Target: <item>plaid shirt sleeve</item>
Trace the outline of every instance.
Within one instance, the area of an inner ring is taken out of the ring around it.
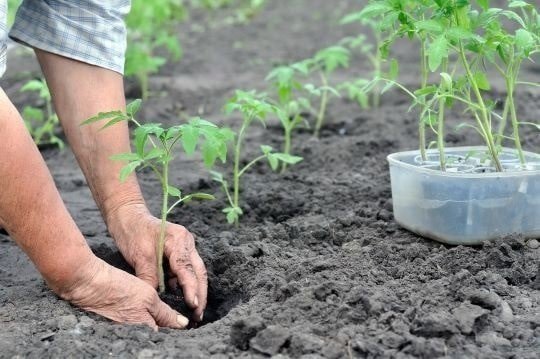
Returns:
[[[0,78],[4,74],[6,67],[6,56],[7,48],[6,41],[7,33],[6,29],[7,7],[7,0],[0,0]]]
[[[118,72],[123,74],[126,45],[126,28],[123,19],[130,9],[131,4],[130,0],[23,0],[16,16],[15,22],[9,34],[12,39],[32,47]]]

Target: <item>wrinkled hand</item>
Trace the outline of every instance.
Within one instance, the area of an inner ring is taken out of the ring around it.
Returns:
[[[138,204],[132,204],[119,209],[115,213],[108,221],[109,230],[126,261],[135,269],[136,275],[154,288],[158,288],[158,282],[156,246],[160,231],[160,220],[152,216],[144,205]],[[174,287],[180,285],[187,305],[193,309],[193,320],[198,322],[202,321],[207,301],[207,273],[203,262],[196,250],[194,237],[187,229],[179,225],[168,223],[164,249],[164,255],[168,258],[170,270],[169,286]]]
[[[62,298],[87,311],[93,312],[117,322],[132,324],[144,324],[148,325],[156,330],[160,327],[167,327],[179,329],[185,328],[190,323],[188,319],[179,314],[159,299],[157,293],[151,286],[140,279],[114,267],[109,265],[95,256],[89,263],[79,270],[80,274],[75,282],[68,287],[57,291]]]

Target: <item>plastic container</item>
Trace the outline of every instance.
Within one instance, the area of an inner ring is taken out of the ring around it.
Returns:
[[[428,160],[424,162],[420,161],[419,151],[412,151],[395,153],[388,156],[390,168],[394,215],[396,221],[403,227],[422,236],[449,244],[473,245],[481,242],[516,233],[532,238],[540,238],[540,155],[526,152],[527,169],[522,169],[514,149],[503,149],[500,158],[504,172],[496,172],[492,167],[485,147],[457,147],[446,149],[448,168],[446,172],[439,170],[437,150],[427,150]]]

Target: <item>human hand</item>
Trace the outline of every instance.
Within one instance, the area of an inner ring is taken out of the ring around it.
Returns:
[[[126,261],[135,269],[136,275],[154,288],[158,288],[158,281],[156,249],[156,245],[160,232],[160,220],[151,215],[144,204],[130,204],[116,210],[107,220],[110,232]],[[187,305],[193,309],[193,320],[198,322],[202,321],[207,301],[207,274],[205,266],[196,250],[194,237],[187,229],[179,225],[168,223],[163,255],[168,259],[171,272],[171,277],[168,284],[172,287],[181,286],[184,296]]]
[[[160,327],[166,327],[180,329],[187,327],[189,320],[175,311],[159,299],[157,292],[149,284],[138,278],[107,264],[99,258],[95,257],[78,270],[77,279],[67,287],[57,288],[57,292],[62,298],[87,311],[93,312],[119,323],[134,324],[146,324],[156,330]]]

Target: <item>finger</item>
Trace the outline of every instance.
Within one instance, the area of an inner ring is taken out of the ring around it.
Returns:
[[[167,242],[165,248],[165,253],[169,260],[170,269],[177,278],[180,285],[181,285],[186,303],[192,308],[196,308],[200,305],[197,297],[198,289],[198,280],[191,260],[193,252],[196,254],[194,236],[183,227],[175,235],[174,239]]]
[[[142,264],[135,266],[136,276],[142,280],[149,284],[155,289],[158,287],[158,279],[157,270],[156,266],[154,262],[151,263],[145,260]]]
[[[198,287],[197,296],[199,305],[195,309],[193,315],[194,320],[199,322],[203,321],[204,311],[206,308],[207,303],[208,277],[206,268],[202,260],[199,255],[195,252],[192,256],[192,261],[194,269],[198,282]]]
[[[168,280],[168,285],[171,291],[175,292],[178,288],[178,279],[174,276],[169,279]]]
[[[156,294],[156,299],[153,306],[148,309],[150,314],[153,318],[158,326],[178,329],[182,329],[187,327],[190,321],[185,317],[179,314],[169,306],[165,303],[160,300]]]

